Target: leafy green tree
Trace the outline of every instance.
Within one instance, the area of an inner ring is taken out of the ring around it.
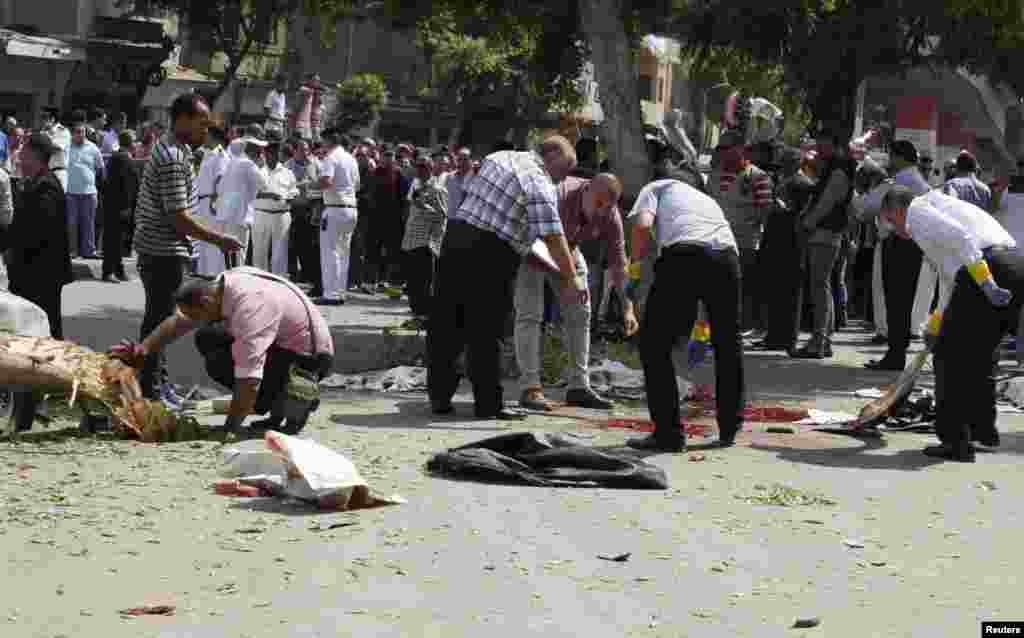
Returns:
[[[726,46],[746,53],[752,61],[782,68],[781,83],[806,106],[813,122],[826,125],[848,140],[854,125],[858,87],[864,79],[877,75],[900,73],[921,66],[964,68],[981,74],[1014,69],[1013,57],[1021,55],[1023,14],[1020,0],[951,0],[911,3],[895,0],[822,0],[814,3],[803,0],[780,0],[776,2],[737,2],[730,0],[690,0],[662,3],[661,20],[654,20],[654,10],[644,16],[660,32],[679,37],[697,52]]]
[[[335,126],[345,131],[368,126],[375,120],[387,103],[387,91],[385,83],[380,76],[372,74],[356,74],[338,84],[336,89],[337,99],[335,113],[328,115],[328,120]]]
[[[227,62],[217,85],[210,97],[213,103],[233,85],[244,62],[251,57],[263,54],[273,39],[274,34],[281,24],[290,19],[300,11],[307,10],[313,0],[148,0],[149,7],[164,9],[173,12],[188,25],[192,37],[205,44],[213,52],[223,52]],[[118,0],[118,6],[129,4],[133,0]],[[315,0],[325,4],[331,0]]]

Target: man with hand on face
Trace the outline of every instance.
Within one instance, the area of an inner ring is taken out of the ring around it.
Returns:
[[[270,414],[269,418],[253,424],[250,429],[254,431],[273,429],[292,435],[299,433],[319,404],[317,383],[329,373],[333,362],[334,348],[328,324],[302,291],[284,279],[254,268],[240,267],[225,272],[215,280],[196,280],[186,283],[175,295],[177,311],[138,344],[123,342],[110,353],[132,365],[139,365],[145,357],[154,355],[171,343],[198,328],[195,339],[197,348],[204,357],[208,374],[219,383],[234,390],[225,426],[227,432],[238,433],[245,418],[252,414]],[[298,392],[292,386],[298,381],[307,388]]]
[[[591,179],[568,177],[557,186],[559,216],[577,274],[587,281],[587,263],[579,249],[579,242],[598,239],[606,243],[610,272],[625,304],[624,318],[627,335],[633,335],[638,325],[632,303],[625,295],[626,259],[623,226],[617,205],[623,187],[616,176],[604,172]],[[520,398],[520,407],[533,410],[548,411],[553,409],[545,397],[541,383],[541,327],[544,309],[544,291],[546,282],[556,288],[558,283],[556,274],[525,260],[519,269],[515,290],[515,339],[517,359],[524,389]],[[570,406],[604,410],[612,409],[613,404],[597,395],[590,387],[588,371],[590,343],[591,304],[570,303],[562,305],[570,364],[566,401]]]
[[[942,303],[928,322],[929,344],[933,344],[936,406],[936,432],[941,444],[923,449],[926,455],[951,461],[974,462],[973,440],[990,447],[999,446],[999,434],[996,428],[995,385],[991,374],[993,353],[1005,333],[1017,325],[1024,297],[1024,260],[1015,241],[991,215],[976,206],[934,191],[918,197],[907,187],[896,185],[885,194],[881,207],[881,217],[894,227],[896,235],[917,245],[929,261],[936,265],[942,274],[946,297],[950,279],[954,282],[947,306]]]
[[[500,151],[487,156],[478,174],[469,184],[461,207],[450,218],[442,249],[438,277],[439,283],[428,329],[427,346],[429,363],[428,390],[434,414],[452,414],[452,398],[460,381],[454,365],[467,343],[476,416],[482,419],[514,419],[522,417],[505,410],[501,382],[500,359],[511,288],[523,259],[534,252],[535,241],[542,240],[561,276],[560,287],[566,304],[588,304],[587,279],[578,273],[559,218],[557,184],[570,174],[576,163],[574,148],[564,137],[556,136],[546,139],[535,152]]]

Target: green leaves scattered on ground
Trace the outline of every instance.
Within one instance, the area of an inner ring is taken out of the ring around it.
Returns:
[[[747,496],[736,496],[740,499],[752,504],[769,505],[786,507],[803,506],[832,506],[837,505],[836,501],[821,494],[812,492],[806,492],[783,484],[775,483],[771,485],[756,484],[754,487],[755,493]]]

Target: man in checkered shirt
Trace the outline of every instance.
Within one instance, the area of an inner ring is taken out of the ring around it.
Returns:
[[[587,283],[577,272],[560,222],[556,184],[570,174],[576,164],[575,150],[565,138],[557,136],[546,139],[535,152],[502,151],[486,157],[477,176],[468,184],[461,206],[451,217],[442,248],[434,306],[430,316],[427,340],[429,363],[428,390],[434,414],[450,414],[453,410],[451,402],[459,381],[454,362],[468,344],[469,372],[473,387],[476,417],[506,420],[520,417],[504,409],[500,364],[503,330],[513,296],[512,289],[522,258],[537,254],[536,240],[541,240],[560,274],[565,303],[589,304]]]

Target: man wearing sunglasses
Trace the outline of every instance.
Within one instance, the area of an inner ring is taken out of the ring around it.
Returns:
[[[620,292],[620,298],[626,300],[625,290],[626,258],[623,225],[617,206],[622,190],[621,183],[613,174],[604,173],[590,180],[568,177],[558,185],[559,214],[569,248],[574,258],[576,271],[587,282],[587,264],[578,247],[581,241],[598,239],[606,242],[609,256],[609,269]],[[557,290],[558,275],[524,260],[518,272],[514,296],[516,314],[515,337],[517,360],[522,376],[523,390],[519,406],[529,410],[550,411],[552,407],[545,397],[541,383],[541,323],[543,319],[545,282]],[[575,407],[606,410],[613,408],[613,403],[599,396],[590,388],[588,370],[590,335],[591,303],[560,304],[566,328],[566,346],[569,356],[567,403]],[[638,324],[632,304],[627,299],[624,311],[624,319],[627,335],[635,332]]]

